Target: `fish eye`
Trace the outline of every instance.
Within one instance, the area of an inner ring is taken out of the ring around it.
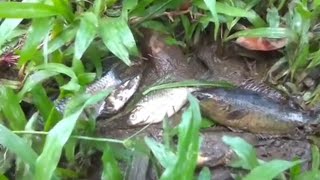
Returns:
[[[130,114],[129,119],[136,119],[136,117],[135,113],[131,113],[133,114]]]

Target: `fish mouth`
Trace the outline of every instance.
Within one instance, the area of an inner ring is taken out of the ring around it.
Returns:
[[[153,124],[153,122],[147,121],[150,119],[150,115],[147,117],[143,119],[138,121],[137,120],[131,121],[133,120],[130,120],[129,116],[130,118],[130,113],[127,118],[128,120],[127,119],[127,124],[130,126],[140,126],[148,124]]]
[[[199,91],[195,91],[191,93],[193,94],[192,95],[196,97],[198,100],[202,100],[210,98],[212,98],[212,95],[210,93]]]

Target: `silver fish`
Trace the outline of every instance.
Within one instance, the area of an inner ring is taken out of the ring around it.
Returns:
[[[137,90],[139,86],[142,75],[141,74],[125,82],[115,89],[107,99],[104,105],[104,108],[101,113],[106,114],[114,114],[118,112],[126,103],[133,95]]]
[[[152,123],[157,123],[162,121],[165,116],[171,117],[175,113],[180,110],[187,101],[187,97],[188,93],[194,89],[192,88],[174,88],[170,89],[159,90],[148,95],[144,97],[136,104],[134,109],[130,113],[127,123],[130,125],[142,125]]]
[[[112,93],[108,98],[107,101],[103,101],[88,108],[91,117],[95,118],[105,112],[105,106],[110,107],[107,110],[107,112],[115,113],[124,106],[124,105],[135,92],[139,85],[141,77],[141,73],[142,69],[136,66],[128,67],[120,63],[116,63],[104,76],[93,83],[86,88],[85,92],[91,94],[96,94],[100,92],[104,91],[110,88],[115,88]],[[63,113],[70,98],[66,98],[64,99],[59,99],[54,102],[56,107],[59,112]]]

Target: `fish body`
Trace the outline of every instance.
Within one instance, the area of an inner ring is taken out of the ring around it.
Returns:
[[[105,102],[104,109],[102,110],[102,114],[114,114],[118,112],[134,94],[137,90],[139,86],[142,75],[140,74],[133,78],[129,80],[128,80],[116,88],[107,99]]]
[[[91,117],[95,117],[99,116],[103,113],[112,114],[110,113],[115,113],[121,109],[130,98],[137,90],[140,83],[141,75],[144,68],[139,64],[128,67],[121,63],[117,63],[113,65],[109,71],[99,79],[91,84],[86,88],[85,92],[93,95],[110,89],[111,88],[115,88],[105,101],[96,104],[89,108],[90,113]],[[61,113],[63,113],[70,98],[65,98],[63,99],[58,99],[54,101],[57,110]]]
[[[156,91],[149,94],[145,96],[136,104],[134,108],[129,115],[127,123],[130,125],[141,125],[161,122],[166,116],[171,117],[175,113],[180,110],[187,101],[187,97],[188,93],[193,89],[189,88],[173,88],[171,89],[165,89]]]
[[[223,89],[205,89],[207,90],[196,91],[192,93],[200,100],[200,105],[204,115],[214,120],[219,123],[228,127],[244,130],[256,133],[281,134],[293,133],[299,127],[310,123],[311,124],[316,122],[316,117],[311,117],[306,113],[291,108],[287,105],[281,104],[252,91],[240,89],[227,90]]]

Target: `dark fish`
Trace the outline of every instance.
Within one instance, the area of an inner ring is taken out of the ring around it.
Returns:
[[[239,88],[247,90],[253,91],[271,99],[275,101],[283,103],[288,101],[288,97],[278,90],[275,89],[271,87],[264,83],[258,82],[257,82],[253,79],[248,79],[240,84]]]
[[[317,117],[308,115],[307,113],[293,109],[287,105],[278,103],[257,93],[251,91],[240,89],[227,90],[223,89],[207,89],[205,90],[197,91],[192,93],[200,100],[200,105],[204,115],[212,119],[225,126],[238,129],[245,130],[256,133],[281,134],[296,133],[297,129],[306,125],[316,123]]]

